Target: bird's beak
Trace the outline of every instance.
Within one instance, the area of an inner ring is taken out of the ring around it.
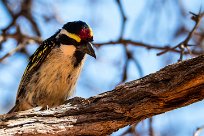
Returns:
[[[96,59],[95,51],[94,51],[92,43],[89,42],[85,44],[80,46],[80,47],[77,48],[78,50],[84,53],[88,54]]]

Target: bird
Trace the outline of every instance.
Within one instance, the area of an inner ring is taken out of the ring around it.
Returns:
[[[87,54],[95,58],[96,56],[93,46],[93,31],[89,25],[82,21],[74,21],[67,23],[53,35],[49,38],[43,41],[31,57],[22,77],[18,89],[15,103],[14,107],[7,113],[10,113],[27,110],[36,107],[40,106],[44,108],[47,107],[55,107],[64,103],[73,93],[75,89],[76,83],[81,71]]]

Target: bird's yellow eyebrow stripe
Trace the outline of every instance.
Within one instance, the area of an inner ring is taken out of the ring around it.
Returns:
[[[81,38],[77,35],[72,33],[67,32],[66,30],[62,29],[60,32],[60,34],[64,34],[78,42],[78,43],[81,42]]]

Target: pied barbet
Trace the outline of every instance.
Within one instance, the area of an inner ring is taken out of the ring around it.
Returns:
[[[38,106],[45,107],[54,107],[64,103],[72,94],[75,88],[76,82],[82,69],[86,53],[95,58],[96,58],[95,52],[91,43],[93,40],[93,34],[92,30],[85,22],[79,21],[75,21],[66,23],[61,29],[52,36],[43,42],[31,57],[28,65],[23,75],[18,89],[15,106],[8,113],[14,112],[21,111],[33,108]]]

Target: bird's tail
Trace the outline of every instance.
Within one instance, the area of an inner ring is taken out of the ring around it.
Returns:
[[[19,111],[19,104],[16,104],[8,113],[8,114],[11,113]]]

